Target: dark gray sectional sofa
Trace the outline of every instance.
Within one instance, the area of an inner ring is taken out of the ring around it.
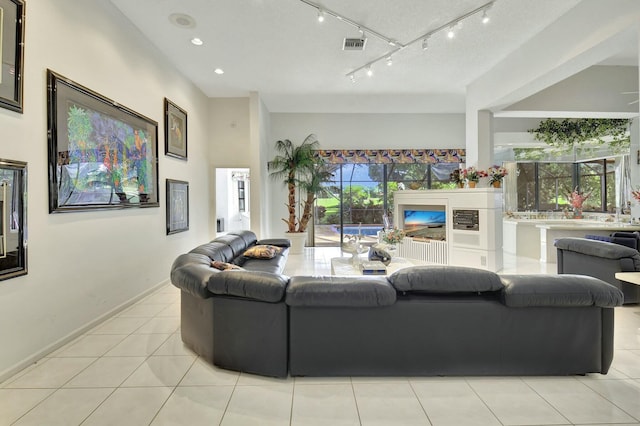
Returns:
[[[557,249],[557,268],[558,274],[577,274],[595,277],[619,288],[624,294],[624,304],[635,304],[640,303],[640,286],[634,284],[623,282],[615,278],[615,272],[640,272],[640,255],[637,250],[626,245],[586,238],[566,237],[554,241]]]
[[[408,376],[467,375],[564,375],[597,372],[606,374],[613,358],[614,307],[621,305],[623,296],[617,288],[592,277],[569,275],[521,275],[501,276],[488,271],[464,267],[426,266],[407,268],[386,277],[285,276],[279,271],[210,271],[207,265],[221,250],[218,239],[178,258],[172,267],[171,281],[182,290],[182,337],[186,345],[214,364],[224,368],[276,377],[295,376],[364,376],[385,375]],[[255,239],[244,233],[226,237],[225,244],[239,237],[250,242]]]

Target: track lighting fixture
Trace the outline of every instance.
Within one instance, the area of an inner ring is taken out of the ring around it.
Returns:
[[[318,21],[322,23],[325,15],[331,16],[358,29],[361,35],[360,39],[365,40],[365,31],[374,37],[387,43],[392,48],[382,55],[361,66],[351,71],[345,75],[350,78],[352,82],[355,82],[355,74],[364,70],[369,77],[373,76],[372,66],[376,63],[385,60],[388,66],[393,64],[391,55],[421,41],[422,49],[426,51],[428,49],[429,39],[432,35],[446,31],[447,38],[454,39],[456,30],[460,30],[464,20],[477,14],[481,14],[481,20],[483,24],[487,24],[490,19],[488,15],[489,10],[497,0],[489,0],[484,4],[437,27],[405,43],[401,43],[357,22],[310,0],[298,0],[316,9],[318,14]],[[343,45],[343,50],[363,50],[364,45],[361,41],[359,49],[345,49]]]

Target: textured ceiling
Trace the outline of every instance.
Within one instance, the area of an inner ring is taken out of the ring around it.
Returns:
[[[358,72],[355,84],[345,75],[391,50],[388,44],[369,35],[365,51],[345,51],[341,50],[343,37],[358,37],[357,29],[332,17],[327,17],[324,23],[317,23],[317,10],[297,0],[109,0],[185,75],[210,97],[244,97],[251,91],[258,91],[270,111],[335,112],[463,112],[466,85],[487,71],[498,62],[577,4],[580,0],[497,0],[490,10],[491,23],[483,25],[478,14],[464,21],[454,40],[448,40],[443,32],[431,37],[428,51],[423,51],[420,42],[394,54],[392,67],[381,61],[373,66],[373,78]],[[323,0],[323,6],[402,43],[412,40],[486,3],[489,0],[350,0]],[[183,12],[196,20],[195,28],[181,28],[170,22],[169,15]],[[192,37],[200,37],[205,44],[198,47],[189,43]],[[226,72],[218,76],[212,71],[219,67]]]

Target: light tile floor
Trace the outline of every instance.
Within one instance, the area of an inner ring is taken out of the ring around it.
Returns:
[[[182,345],[179,330],[179,291],[170,284],[144,299],[0,384],[0,425],[253,425],[554,425],[577,424],[603,425],[640,424],[640,306],[616,308],[616,353],[610,374],[569,377],[363,378],[304,378],[272,379],[218,369],[201,360]],[[285,273],[290,274],[329,274],[331,257],[340,256],[338,248],[306,249],[304,254],[290,256]],[[506,258],[504,273],[555,273],[555,265],[542,265],[534,260]]]

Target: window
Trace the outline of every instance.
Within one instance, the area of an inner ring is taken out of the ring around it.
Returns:
[[[246,212],[245,190],[245,181],[243,180],[238,180],[237,182],[238,194],[238,204],[239,212]]]
[[[578,163],[546,163],[538,162],[517,164],[517,201],[518,211],[560,211],[566,208],[570,209],[567,196],[577,187],[583,192],[591,194],[584,204],[584,211],[603,212],[615,212],[616,199],[615,190],[615,161],[611,159],[602,159]]]

